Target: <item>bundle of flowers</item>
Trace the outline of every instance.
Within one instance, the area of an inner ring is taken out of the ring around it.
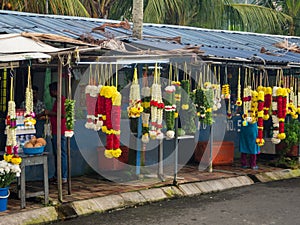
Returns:
[[[224,99],[230,99],[230,85],[229,84],[226,84],[222,85],[222,93],[221,97]]]
[[[175,85],[175,98],[176,108],[179,109],[180,109],[181,99],[181,82],[179,81],[172,81],[171,85],[172,84],[174,87]]]
[[[87,122],[85,123],[85,127],[88,129],[99,130],[99,125],[96,129],[96,120],[99,120],[98,115],[95,116],[95,108],[97,100],[98,97],[101,90],[102,85],[96,85],[95,82],[91,81],[90,82],[86,87],[85,90],[86,103],[87,111]]]
[[[277,114],[279,122],[279,133],[277,136],[278,138],[282,140],[285,139],[286,135],[284,132],[284,125],[286,114],[287,104],[287,100],[288,92],[286,88],[278,88],[277,91],[276,96],[277,94]]]
[[[70,99],[66,99],[65,102],[66,120],[66,127],[65,136],[68,137],[72,137],[74,135],[74,131],[75,115],[75,100]]]
[[[166,121],[166,125],[167,129],[166,136],[171,139],[174,138],[175,134],[174,128],[175,124],[175,113],[176,109],[175,98],[175,94],[176,88],[174,85],[170,85],[165,88],[165,109]]]
[[[295,105],[295,102],[297,102],[295,99],[297,98],[294,93],[293,88],[292,86],[289,90],[288,88],[289,92],[289,102],[287,106],[288,108],[287,114],[290,114],[293,119],[297,119],[298,118],[297,109]]]
[[[264,114],[263,118],[264,120],[268,120],[269,118],[269,111],[271,106],[272,98],[272,88],[270,87],[265,87],[264,90],[265,95],[264,98]]]
[[[184,110],[188,110],[189,108],[189,101],[190,85],[190,81],[188,80],[183,80],[181,81],[181,85],[183,93],[182,95],[181,93],[181,109]]]
[[[214,91],[213,109],[213,111],[216,111],[220,109],[221,107],[221,93],[220,84],[212,84],[212,88]]]
[[[5,151],[4,158],[7,162],[11,162],[14,164],[20,164],[22,160],[20,156],[18,154],[18,145],[16,139],[16,130],[17,126],[16,121],[16,105],[13,99],[13,84],[14,84],[13,80],[13,76],[11,76],[10,98],[10,100],[8,103],[8,110],[5,122],[6,124],[6,135],[7,133],[6,146]]]
[[[200,122],[201,120],[204,124],[211,125],[213,122],[212,116],[213,98],[213,90],[211,89],[204,89],[200,88],[196,90],[195,95],[195,104],[197,112],[197,117],[198,115]]]
[[[282,140],[278,138],[279,130],[279,120],[277,114],[278,109],[277,98],[277,91],[279,87],[274,86],[272,92],[272,113],[271,118],[272,116],[273,131],[272,140],[271,138],[272,143],[277,144],[279,144],[281,141]]]
[[[242,106],[241,91],[241,84],[240,79],[241,81],[240,72],[240,67],[239,70],[238,79],[237,94],[237,99],[235,104],[238,106]]]
[[[25,126],[31,126],[31,127],[35,125],[36,124],[35,115],[33,108],[33,92],[31,83],[30,66],[28,66],[28,81],[25,93],[25,117],[24,122]]]
[[[150,110],[150,101],[151,97],[150,92],[150,88],[148,87],[143,87],[141,91],[142,97],[143,95],[142,102],[143,111],[142,114],[142,142],[144,143],[148,143],[149,141],[149,128]]]
[[[19,177],[21,172],[20,166],[18,164],[14,164],[9,162],[5,160],[1,160],[3,161],[0,161],[0,188],[5,188],[7,187],[14,181],[15,177]]]
[[[243,93],[243,113],[244,111],[242,118],[243,116],[243,120],[242,124],[243,126],[247,126],[249,121],[250,122],[251,122],[251,118],[249,112],[250,114],[251,108],[251,104],[252,96],[251,91],[252,93],[251,86],[248,86],[244,88]]]
[[[160,77],[157,71],[157,67],[155,67],[154,80],[154,81],[151,88],[151,99],[150,103],[151,111],[151,128],[149,132],[151,140],[152,139],[162,139],[163,135],[161,131],[163,118],[163,114],[164,104],[162,98],[161,86],[159,83],[159,77]]]
[[[129,105],[127,109],[129,119],[130,118],[136,118],[140,117],[140,116],[143,111],[143,107],[141,106],[140,87],[137,77],[137,68],[134,69],[134,74],[132,83],[130,88],[129,101]]]
[[[102,86],[100,96],[104,97],[105,112],[98,112],[97,110],[100,108],[96,108],[96,114],[102,114],[103,123],[102,130],[106,135],[106,149],[104,153],[105,157],[110,158],[118,158],[122,152],[120,148],[120,132],[121,110],[121,94],[117,90],[116,86]]]
[[[258,89],[258,99],[257,116],[258,134],[256,140],[257,145],[259,146],[263,146],[265,142],[263,138],[263,126],[264,108],[264,97],[265,95],[263,89],[265,89],[261,86],[259,86]]]
[[[251,104],[251,111],[250,109],[249,114],[251,118],[251,120],[250,118],[251,123],[256,123],[257,121],[258,105],[258,92],[255,90],[252,91]]]

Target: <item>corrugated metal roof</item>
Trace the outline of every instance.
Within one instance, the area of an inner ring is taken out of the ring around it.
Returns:
[[[289,62],[300,63],[300,54],[285,51],[274,46],[275,43],[288,39],[290,43],[294,43],[300,47],[300,37],[294,37],[275,35],[259,34],[243,32],[236,32],[217,30],[213,30],[197,28],[168,25],[144,24],[143,34],[145,39],[139,40],[131,38],[132,31],[121,28],[116,28],[106,27],[104,32],[96,31],[92,31],[93,28],[103,25],[105,23],[119,23],[120,21],[65,16],[45,15],[26,13],[7,11],[0,10],[0,33],[18,33],[26,31],[28,32],[49,33],[67,36],[73,38],[79,39],[81,35],[88,34],[97,39],[118,38],[146,48],[154,48],[164,50],[169,50],[181,48],[187,45],[195,45],[199,46],[205,51],[204,55],[222,58],[237,59],[241,58],[250,59],[254,57],[260,57],[269,62],[274,62],[285,63]],[[181,43],[179,44],[168,40],[164,40],[153,38],[153,36],[160,37],[166,37],[173,38],[177,36],[181,36]],[[261,54],[259,50],[263,47],[274,55]]]

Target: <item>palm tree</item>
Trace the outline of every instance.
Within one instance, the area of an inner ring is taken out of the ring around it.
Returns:
[[[49,4],[48,7],[48,13],[55,14],[63,15],[80,16],[90,17],[90,15],[88,11],[80,0],[43,0],[39,1],[33,0],[3,0],[0,2],[1,4],[1,9],[3,9],[7,8],[8,3],[9,5],[11,10],[27,12],[40,13],[46,13],[47,9],[47,3]],[[88,2],[93,2],[93,0],[86,0],[85,2],[90,1]]]
[[[191,0],[187,1],[183,0],[144,0],[144,22],[184,25],[216,29],[223,29],[240,30],[256,32],[274,33],[278,33],[282,34],[287,33],[287,28],[292,22],[292,17],[279,11],[274,8],[266,7],[270,6],[270,0],[268,5],[267,2],[264,6],[253,4],[238,3],[236,0]],[[111,9],[111,18],[115,19],[119,19],[125,16],[126,18],[131,19],[129,15],[131,10],[132,0],[123,1],[117,0]]]
[[[139,39],[142,39],[142,35],[143,19],[143,0],[133,0],[133,8],[132,12],[133,16],[133,37],[135,37]]]

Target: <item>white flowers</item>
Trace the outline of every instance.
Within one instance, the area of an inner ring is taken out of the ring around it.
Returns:
[[[4,160],[0,161],[0,188],[8,187],[15,178],[20,176],[21,170],[20,166],[15,164],[9,163],[7,161]]]

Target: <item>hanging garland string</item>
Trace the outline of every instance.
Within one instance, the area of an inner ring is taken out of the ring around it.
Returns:
[[[266,70],[264,70],[264,88],[265,86],[264,91],[265,94],[264,99],[265,99],[264,106],[264,111],[263,120],[268,120],[270,118],[269,114],[270,106],[271,108],[272,98],[272,88],[270,87],[269,86],[268,74]]]
[[[181,98],[181,82],[179,80],[178,66],[176,62],[175,66],[174,75],[175,79],[173,80],[171,84],[175,86],[175,103],[176,105],[175,118],[178,118],[178,110],[180,110]]]
[[[251,119],[250,113],[249,115],[251,109],[252,93],[251,85],[248,84],[248,77],[250,74],[250,70],[248,74],[248,68],[245,68],[245,79],[244,83],[243,98],[243,109],[244,113],[242,117],[243,117],[243,121],[242,124],[243,126],[247,126],[249,122],[253,121]]]
[[[86,104],[87,110],[87,123],[86,121],[85,126],[87,129],[91,129],[95,130],[96,129],[95,124],[96,117],[95,116],[95,108],[99,92],[99,88],[96,84],[96,71],[93,75],[93,69],[92,65],[90,65],[89,70],[89,82],[85,89]]]
[[[154,78],[153,83],[151,89],[151,99],[150,103],[151,111],[151,130],[149,131],[151,140],[152,139],[162,139],[163,135],[161,131],[162,125],[162,120],[164,105],[162,98],[161,87],[159,80],[160,75],[159,75],[157,67],[157,64],[155,64]]]
[[[263,131],[264,125],[263,127],[264,110],[265,96],[264,89],[265,89],[262,85],[262,73],[260,73],[260,84],[257,89],[258,96],[257,101],[258,99],[257,110],[257,118],[258,132],[256,140],[257,145],[259,146],[263,146],[265,142],[263,138]]]
[[[184,110],[188,110],[189,108],[189,103],[188,105],[189,99],[190,85],[190,81],[188,80],[187,73],[187,65],[185,61],[184,68],[184,80],[181,81],[181,83],[182,91],[183,91],[181,95],[181,109]]]
[[[294,77],[292,76],[290,76],[289,89],[288,88],[289,93],[288,108],[287,114],[291,115],[292,119],[298,119],[297,109],[296,104],[297,100],[297,96],[295,94],[294,90],[297,90],[295,89],[294,88]]]
[[[122,152],[120,148],[120,133],[121,111],[121,95],[118,91],[116,86],[110,85],[106,85],[101,88],[100,96],[104,97],[105,112],[96,112],[104,115],[102,116],[104,123],[102,127],[102,132],[106,133],[106,148],[104,152],[105,157],[110,158],[117,158],[121,156]],[[112,77],[112,68],[110,71],[106,71],[111,74],[107,76]],[[116,81],[118,78],[116,73],[116,75]],[[99,109],[101,108],[96,108]]]
[[[31,79],[31,68],[29,64],[28,69],[28,76],[27,85],[25,93],[25,116],[24,123],[26,127],[33,128],[36,123],[34,110],[33,109],[33,93]]]
[[[10,99],[8,103],[8,110],[5,122],[6,126],[6,132],[7,136],[6,143],[5,153],[3,157],[5,161],[10,162],[13,164],[17,164],[18,165],[22,162],[22,158],[18,155],[18,145],[16,139],[16,130],[17,126],[16,121],[16,105],[14,99],[13,91],[14,79],[14,74],[13,69],[11,69],[10,80]],[[5,68],[4,73],[6,73],[6,69]]]
[[[279,87],[277,90],[277,106],[278,108],[277,113],[279,121],[279,133],[277,137],[282,140],[285,139],[286,135],[284,131],[284,124],[286,115],[287,99],[288,93],[287,89],[283,87]],[[283,76],[283,72],[284,71],[280,70],[280,78],[284,77]]]
[[[238,71],[238,81],[237,92],[237,96],[236,105],[238,106],[242,106],[243,103],[241,97],[241,69],[239,66]]]
[[[129,105],[127,109],[129,119],[130,118],[136,118],[140,117],[140,116],[143,111],[143,107],[141,106],[140,87],[137,77],[137,68],[134,68],[134,72],[133,79],[130,89],[129,100]]]
[[[66,127],[65,136],[68,137],[72,137],[74,134],[75,114],[75,100],[72,99],[71,80],[71,67],[69,63],[68,72],[68,98],[66,99],[64,105],[65,103],[66,119]]]
[[[168,86],[165,87],[165,94],[164,98],[166,122],[167,132],[166,131],[166,136],[171,139],[174,138],[175,134],[174,128],[175,124],[175,113],[176,109],[175,98],[175,94],[176,88],[175,86],[171,84],[172,76],[172,64],[170,64],[169,73],[169,82]]]
[[[150,102],[151,98],[150,93],[150,89],[148,85],[148,76],[147,74],[148,72],[146,68],[143,74],[143,86],[141,91],[142,99],[142,106],[144,110],[143,109],[142,116],[142,142],[144,143],[148,143],[149,141],[149,128],[150,110]]]
[[[276,85],[278,85],[279,79],[278,81],[280,75],[279,74],[279,70],[277,70],[276,81],[276,83],[272,90],[272,116],[273,132],[271,141],[275,144],[279,144],[281,141],[282,140],[278,138],[279,130],[279,126],[278,109],[278,101],[277,90],[280,88]]]

